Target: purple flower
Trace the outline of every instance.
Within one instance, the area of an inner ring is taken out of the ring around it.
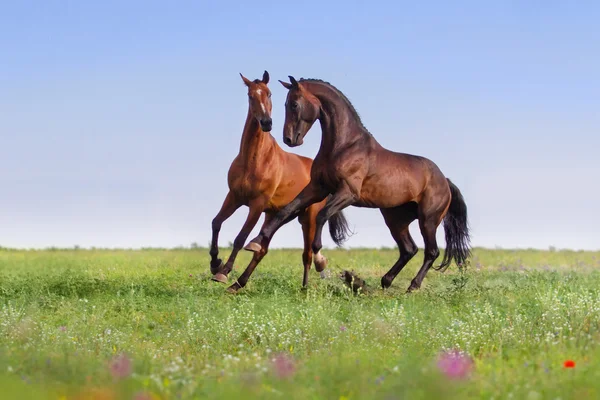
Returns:
[[[340,331],[342,331],[342,332],[346,331],[347,327],[346,329],[346,326],[342,325],[340,327]]]
[[[121,354],[115,357],[114,357],[110,364],[110,371],[114,379],[119,379],[124,378],[130,375],[132,371],[132,364],[130,359],[124,354]]]
[[[60,326],[59,329],[60,331],[65,332],[66,330],[66,326]]]
[[[474,363],[471,357],[464,353],[457,350],[442,353],[438,358],[437,366],[449,379],[464,379],[471,373]]]
[[[291,357],[284,353],[280,353],[273,358],[272,362],[273,362],[272,366],[277,377],[281,379],[288,378],[294,375],[296,371],[296,368],[294,360]]]

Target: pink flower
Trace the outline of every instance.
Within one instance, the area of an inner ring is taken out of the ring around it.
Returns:
[[[342,325],[340,327],[340,331],[342,331],[342,332],[346,331],[347,327],[346,329],[346,326]]]
[[[448,378],[455,379],[464,379],[471,373],[474,363],[471,357],[464,353],[457,350],[446,352],[440,355],[438,358],[437,366]]]
[[[139,392],[135,394],[134,399],[135,400],[152,400],[152,396],[148,393],[146,392]]]
[[[115,357],[114,357],[110,364],[110,371],[114,379],[119,379],[124,378],[130,375],[132,371],[132,364],[130,359],[124,354],[121,354]]]
[[[294,361],[291,357],[284,353],[280,353],[273,358],[273,368],[277,377],[281,379],[288,378],[294,375],[296,371],[296,369]]]
[[[60,331],[65,332],[66,330],[66,326],[60,326],[59,329]]]

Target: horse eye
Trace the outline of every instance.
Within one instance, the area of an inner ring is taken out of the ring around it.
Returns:
[[[268,94],[268,98],[271,98],[271,94],[270,91]]]
[[[296,110],[298,107],[298,103],[294,102],[291,104],[291,108],[294,110]]]

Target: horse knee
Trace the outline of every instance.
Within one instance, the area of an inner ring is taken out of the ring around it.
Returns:
[[[218,231],[220,230],[222,225],[222,221],[220,221],[216,216],[212,221],[212,230],[214,231]]]
[[[409,258],[409,259],[414,257],[418,252],[418,247],[414,244],[412,244],[412,245],[405,248],[406,249],[401,250],[401,255],[406,257]]]
[[[418,252],[418,247],[416,245],[412,245],[414,246],[412,247],[409,253],[411,257],[414,257]]]
[[[436,247],[434,248],[430,248],[425,250],[425,257],[429,258],[434,260],[439,257],[440,253],[439,249]]]

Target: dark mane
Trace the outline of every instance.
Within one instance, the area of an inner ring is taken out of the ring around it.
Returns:
[[[297,81],[300,82],[314,83],[318,84],[325,85],[331,88],[347,105],[351,113],[355,118],[361,128],[367,133],[372,136],[372,135],[364,125],[357,111],[349,99],[345,96],[343,92],[342,92],[329,82],[324,81],[320,79],[310,78],[301,78]]]

